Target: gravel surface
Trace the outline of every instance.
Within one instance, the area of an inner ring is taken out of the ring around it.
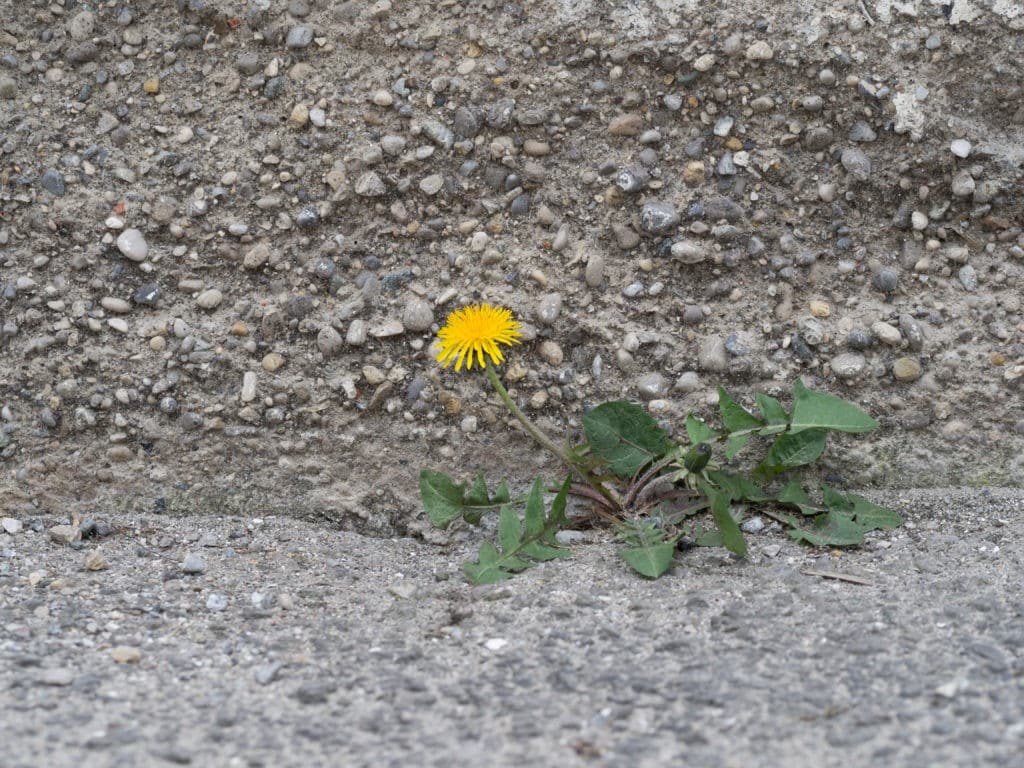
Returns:
[[[1006,0],[752,0],[706,3],[689,0],[164,0],[160,2],[0,1],[0,491],[23,514],[114,508],[126,513],[286,512],[296,507],[390,537],[417,530],[415,470],[421,463],[493,470],[517,465],[521,443],[506,440],[506,414],[475,378],[439,372],[430,349],[437,329],[452,308],[482,299],[510,307],[526,326],[504,372],[514,397],[554,433],[578,432],[583,409],[607,399],[629,397],[677,428],[688,410],[713,414],[719,382],[749,404],[755,391],[786,395],[795,377],[859,403],[883,423],[884,432],[825,458],[848,483],[864,486],[1016,485],[1024,468],[1024,241],[1022,211],[1024,12]]]
[[[0,687],[3,764],[11,768],[174,765],[219,766],[516,766],[1012,766],[1024,760],[1024,493],[1016,490],[941,489],[870,494],[906,514],[906,527],[876,536],[861,550],[830,553],[803,548],[770,531],[748,536],[752,555],[741,562],[716,549],[680,554],[671,574],[654,583],[631,576],[606,541],[579,545],[571,559],[539,566],[507,584],[471,589],[462,579],[458,566],[480,541],[478,531],[466,532],[447,548],[410,539],[370,538],[292,519],[225,516],[107,516],[75,521],[49,516],[5,519],[0,537]]]

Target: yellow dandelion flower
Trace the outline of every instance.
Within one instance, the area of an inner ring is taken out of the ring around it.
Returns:
[[[446,368],[453,362],[456,371],[460,371],[464,362],[467,370],[472,369],[474,353],[481,368],[487,368],[486,356],[497,365],[504,360],[499,344],[511,345],[519,343],[521,335],[519,322],[514,319],[510,310],[485,304],[467,306],[450,313],[445,325],[438,333],[440,351],[436,359]]]

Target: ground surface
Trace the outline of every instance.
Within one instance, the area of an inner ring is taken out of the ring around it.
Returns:
[[[671,574],[653,584],[633,577],[605,543],[582,544],[569,560],[543,565],[504,585],[472,589],[460,578],[459,563],[479,540],[474,530],[447,549],[410,539],[379,539],[282,518],[144,516],[93,521],[101,534],[109,522],[119,531],[69,546],[55,544],[47,530],[62,519],[24,519],[21,531],[0,535],[0,686],[3,763],[11,768],[190,765],[201,766],[659,766],[1011,766],[1024,762],[1024,498],[1020,491],[942,489],[875,496],[907,514],[907,526],[840,556],[809,550],[770,533],[750,536],[752,555],[743,563],[712,549],[681,554]],[[97,549],[110,568],[91,572],[82,566]],[[825,579],[820,572],[847,574],[867,584]]]
[[[786,396],[795,377],[858,402],[884,424],[880,435],[826,457],[847,482],[866,485],[1020,484],[1024,452],[1021,192],[1023,13],[1017,2],[848,0],[691,2],[687,0],[400,0],[186,0],[126,3],[73,0],[0,1],[0,490],[24,513],[117,508],[126,512],[301,511],[388,536],[417,531],[415,477],[420,464],[507,472],[521,448],[478,379],[439,371],[429,347],[449,310],[479,299],[506,305],[526,324],[527,340],[503,371],[515,397],[554,433],[578,432],[584,408],[619,396],[642,402],[676,429],[689,409],[711,415],[720,382],[748,403],[756,390]]]

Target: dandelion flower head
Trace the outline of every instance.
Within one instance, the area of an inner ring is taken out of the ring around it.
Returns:
[[[475,354],[479,367],[486,368],[488,358],[496,365],[502,363],[504,358],[499,345],[510,345],[518,343],[521,337],[520,324],[514,319],[510,310],[485,304],[466,306],[451,313],[438,334],[440,350],[436,358],[445,368],[454,362],[455,371],[460,371],[464,363],[467,370],[472,369]]]

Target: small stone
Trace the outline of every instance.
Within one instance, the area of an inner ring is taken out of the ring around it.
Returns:
[[[637,381],[637,389],[641,399],[647,400],[651,400],[663,398],[667,395],[669,387],[668,382],[663,375],[657,372],[653,372],[642,375]]]
[[[721,337],[714,336],[707,339],[702,345],[698,354],[698,366],[700,370],[716,372],[722,372],[727,370],[729,365],[729,360],[724,341]]]
[[[181,569],[184,574],[191,575],[198,575],[206,572],[206,562],[198,553],[188,553],[185,557],[181,564]]]
[[[965,159],[969,157],[973,148],[969,141],[962,139],[956,139],[951,142],[950,146],[950,150],[957,158]]]
[[[58,544],[68,544],[81,538],[80,530],[77,526],[71,525],[58,525],[49,529],[48,534],[51,540]]]
[[[299,103],[294,106],[288,118],[287,122],[290,127],[297,129],[302,129],[309,123],[309,110],[306,105]]]
[[[210,310],[216,308],[223,300],[223,295],[220,290],[213,288],[204,291],[197,296],[196,303],[200,308]]]
[[[118,663],[131,664],[139,663],[142,657],[140,648],[129,646],[116,646],[111,649],[110,654],[114,661]]]
[[[866,143],[874,142],[877,138],[877,134],[866,121],[859,120],[852,126],[848,136],[850,141]]]
[[[369,334],[375,338],[389,338],[401,335],[405,332],[405,328],[402,322],[396,319],[392,319],[375,326],[369,330]]]
[[[317,344],[318,348],[325,357],[331,357],[342,349],[344,341],[340,334],[331,326],[327,325],[322,328],[317,336]]]
[[[143,306],[156,306],[162,294],[160,286],[154,283],[149,283],[141,286],[134,293],[132,299],[136,304]]]
[[[355,319],[350,324],[346,334],[346,343],[351,346],[360,346],[366,342],[368,337],[367,327],[364,321],[359,319]]]
[[[327,703],[330,695],[337,690],[337,684],[330,680],[323,679],[306,682],[300,685],[292,695],[301,704],[306,705]]]
[[[276,679],[283,666],[282,662],[270,662],[256,667],[254,674],[254,678],[257,683],[261,685],[268,685]]]
[[[972,196],[975,192],[976,186],[975,180],[969,171],[965,169],[954,175],[951,184],[951,191],[954,196],[963,198]]]
[[[383,181],[377,173],[371,171],[362,175],[357,181],[355,185],[355,194],[365,197],[378,197],[386,194],[386,188]]]
[[[491,638],[485,641],[484,646],[487,650],[494,652],[499,651],[508,645],[508,641],[502,638]]]
[[[40,181],[40,185],[47,191],[56,196],[63,196],[66,191],[65,181],[63,175],[59,172],[53,169],[49,169],[42,174]]]
[[[274,372],[280,369],[285,363],[285,358],[280,354],[276,352],[271,352],[264,357],[261,364],[262,364],[263,369],[269,372]]]
[[[109,569],[109,563],[98,550],[92,550],[87,556],[84,563],[85,569],[89,571],[99,571]]]
[[[841,154],[840,161],[847,173],[856,180],[863,182],[869,178],[872,170],[872,165],[870,160],[864,152],[856,148],[847,148]]]
[[[285,43],[289,49],[302,49],[308,47],[312,42],[314,38],[314,30],[309,25],[296,25],[288,31]]]
[[[562,305],[562,297],[560,293],[550,293],[542,297],[538,304],[537,316],[539,321],[545,325],[553,325],[560,313]]]
[[[958,278],[965,291],[972,292],[977,290],[979,285],[976,270],[969,264],[960,268],[958,272]]]
[[[610,122],[608,130],[611,135],[623,137],[634,136],[638,135],[642,129],[643,123],[643,119],[639,114],[629,113],[630,114],[619,115],[613,118]]]
[[[700,56],[693,63],[693,69],[699,72],[709,72],[714,66],[715,62],[715,58],[713,54],[708,53]]]
[[[704,182],[705,178],[705,167],[703,162],[698,160],[688,161],[684,169],[681,177],[685,183],[691,186],[698,186]]]
[[[831,310],[830,305],[826,302],[818,300],[812,300],[809,305],[811,315],[817,318],[828,318],[831,314]]]
[[[929,223],[928,215],[920,211],[913,211],[911,214],[911,226],[914,231],[922,231],[926,229]]]
[[[880,291],[888,294],[892,293],[897,289],[899,277],[898,273],[892,269],[883,267],[873,274],[872,283],[875,288]]]
[[[707,250],[701,241],[693,240],[681,240],[674,243],[671,247],[670,252],[672,257],[685,264],[697,264],[706,260],[707,256]]]
[[[228,605],[228,598],[224,595],[214,593],[209,596],[206,603],[208,610],[215,612],[220,612],[225,610]]]
[[[41,671],[36,679],[39,684],[48,686],[61,687],[71,685],[75,678],[75,674],[73,670],[65,668],[49,668]]]
[[[426,194],[432,196],[438,193],[444,187],[444,179],[442,175],[438,174],[432,174],[420,180],[419,185],[420,190]]]
[[[564,356],[561,347],[555,342],[551,340],[544,340],[538,347],[538,353],[543,360],[551,365],[557,366],[563,362]]]
[[[255,399],[257,391],[257,386],[258,378],[256,373],[252,371],[248,371],[243,374],[243,378],[240,393],[240,400],[245,403],[251,402]]]
[[[133,227],[122,232],[118,237],[116,241],[116,245],[121,254],[132,261],[141,262],[147,258],[149,249],[147,244],[141,231]]]
[[[902,341],[902,335],[896,327],[884,321],[879,321],[872,324],[871,329],[872,335],[882,343],[891,346],[899,346]]]
[[[767,61],[771,60],[774,56],[774,52],[772,48],[767,42],[759,40],[750,45],[747,49],[745,53],[747,60],[756,62]]]
[[[646,234],[665,234],[674,230],[680,222],[680,217],[673,205],[656,201],[648,201],[643,205],[640,215],[641,227]]]
[[[586,284],[590,287],[595,288],[600,286],[604,280],[605,260],[603,256],[595,253],[590,256],[587,262],[584,274]]]
[[[0,99],[8,100],[12,100],[17,97],[18,89],[16,81],[12,78],[4,76],[0,76]]]
[[[115,297],[103,297],[100,301],[100,305],[108,311],[121,314],[131,312],[131,304],[126,300]]]
[[[269,246],[265,243],[259,243],[244,254],[243,261],[243,267],[250,270],[254,270],[259,268],[269,260],[270,256]]]
[[[743,532],[753,534],[759,533],[766,527],[763,519],[759,516],[754,516],[743,522],[740,526]]]
[[[922,374],[922,367],[919,361],[913,358],[908,357],[904,357],[896,360],[893,364],[892,371],[893,375],[898,381],[905,382],[913,381],[919,378]]]
[[[859,375],[866,368],[866,360],[863,355],[856,353],[843,353],[832,358],[831,363],[832,372],[841,378],[853,378]]]
[[[0,526],[8,534],[13,535],[19,532],[22,528],[22,524],[20,520],[8,517],[4,517],[0,522]]]
[[[145,93],[152,95],[159,93],[160,89],[160,82],[158,78],[150,78],[143,82],[143,89]]]
[[[414,298],[408,302],[403,312],[402,321],[403,326],[408,330],[416,332],[422,332],[430,330],[434,322],[434,317],[431,305],[425,300],[418,298]]]

